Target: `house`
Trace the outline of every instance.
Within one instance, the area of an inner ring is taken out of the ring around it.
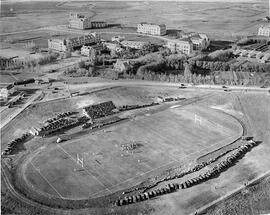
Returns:
[[[160,96],[159,95],[156,99],[157,102],[160,103],[164,102],[164,98]]]
[[[115,70],[122,73],[122,72],[126,72],[130,67],[130,65],[129,61],[125,60],[122,60],[118,59],[114,65],[114,70]]]
[[[1,86],[0,93],[0,97],[5,100],[7,100],[8,97],[15,92],[15,88],[13,84],[7,84],[9,85],[5,85]]]
[[[263,63],[270,62],[270,53],[266,53],[261,59],[260,61]]]

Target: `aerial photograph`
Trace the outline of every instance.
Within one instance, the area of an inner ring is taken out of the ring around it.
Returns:
[[[270,215],[270,0],[143,0],[139,1],[125,0],[0,0],[0,63],[1,207],[1,215]]]

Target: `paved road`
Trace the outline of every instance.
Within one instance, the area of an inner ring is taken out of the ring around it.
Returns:
[[[7,116],[3,121],[1,117],[1,120],[0,130],[6,125],[13,119],[18,115],[25,109],[30,105],[32,104],[34,100],[38,98],[41,94],[42,93],[41,91],[37,91],[34,95],[32,95],[30,99],[24,104],[23,105],[22,107],[16,109],[12,114],[8,116]]]
[[[104,82],[90,83],[71,85],[69,85],[69,89],[72,90],[77,90],[85,88],[101,87],[108,86],[128,86],[132,85],[143,86],[141,85],[148,86],[164,86],[179,87],[181,83],[177,83],[159,82],[150,81],[132,80],[119,80],[115,81],[113,81],[107,82],[109,81]],[[230,86],[226,88],[226,89],[234,91],[252,91],[263,92],[267,93],[270,89],[270,88],[251,87],[239,86]],[[193,85],[185,84],[186,88],[189,89],[202,89],[225,90],[225,88],[223,88],[223,85]]]
[[[246,185],[243,185],[237,188],[236,189],[229,192],[225,195],[214,201],[208,204],[207,204],[200,208],[196,210],[196,214],[205,214],[207,210],[208,209],[213,206],[216,205],[222,201],[223,201],[229,198],[233,195],[240,192],[242,190],[246,188],[247,186],[255,184],[259,181],[270,175],[270,171],[268,171],[258,176],[254,179],[250,181],[248,181]],[[189,215],[193,215],[195,214],[194,212]]]

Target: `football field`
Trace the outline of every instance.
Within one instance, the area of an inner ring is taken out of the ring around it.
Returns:
[[[183,165],[184,161],[194,154],[201,155],[214,147],[218,147],[231,138],[238,135],[241,131],[241,127],[236,120],[225,114],[217,110],[193,105],[189,105],[184,107],[179,107],[169,108],[163,111],[138,117],[124,123],[118,124],[99,131],[89,133],[81,137],[55,145],[45,150],[38,154],[28,163],[25,174],[28,182],[39,191],[48,195],[58,196],[64,198],[80,199],[100,196],[133,186],[141,182],[148,177],[154,177],[159,172],[176,165]],[[125,150],[124,146],[129,146],[136,143],[136,148],[132,150]]]

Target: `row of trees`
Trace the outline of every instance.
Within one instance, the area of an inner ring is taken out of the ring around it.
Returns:
[[[163,47],[159,45],[148,43],[144,45],[142,49],[138,50],[134,49],[128,47],[123,50],[124,51],[118,52],[111,52],[112,57],[115,59],[115,58],[128,59],[134,59],[138,58],[142,56],[144,56],[151,53],[157,52],[163,49]]]
[[[23,59],[18,60],[13,62],[9,69],[16,69],[23,68],[32,70],[33,68],[50,63],[56,61],[59,56],[59,54],[54,52],[50,53],[48,53],[37,57],[35,58],[30,58],[30,57]]]

